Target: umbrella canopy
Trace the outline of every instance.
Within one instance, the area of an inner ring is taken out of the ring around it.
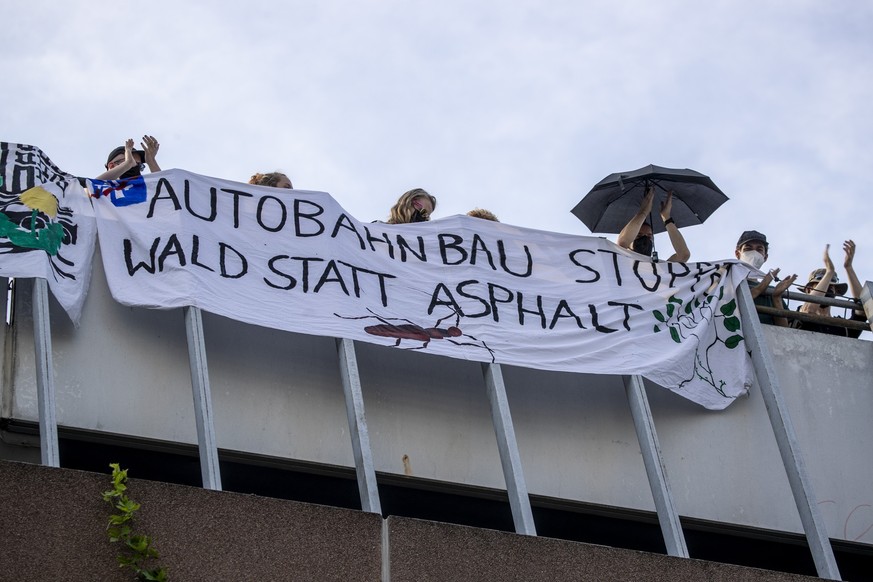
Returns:
[[[669,192],[673,191],[673,198],[671,215],[677,227],[681,227],[701,224],[728,198],[713,182],[709,177],[691,169],[673,169],[650,165],[637,170],[612,174],[597,183],[585,197],[571,210],[592,232],[607,233],[618,233],[639,210],[646,190],[650,185],[656,189],[650,221],[654,233],[664,232],[666,228],[659,214],[660,205]]]

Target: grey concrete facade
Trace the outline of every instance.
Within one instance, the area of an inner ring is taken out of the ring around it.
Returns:
[[[813,578],[777,572],[543,538],[395,517],[383,521],[379,515],[308,504],[131,479],[128,494],[143,506],[137,513],[135,530],[153,537],[161,558],[159,563],[169,569],[172,580],[192,582],[224,580],[253,581],[313,580],[372,581],[522,580],[531,582],[598,581],[802,582]],[[100,496],[109,486],[109,476],[0,460],[0,529],[3,537],[0,565],[0,579],[54,582],[92,580],[111,582],[131,579],[115,562],[117,547],[107,541],[105,526],[110,509]]]
[[[131,309],[111,300],[98,258],[81,326],[75,329],[55,304],[52,315],[58,422],[65,427],[179,443],[197,442],[182,311]],[[204,322],[218,446],[228,450],[329,465],[354,466],[334,340],[257,328],[204,313]],[[376,471],[494,489],[505,487],[480,365],[376,345],[358,344],[358,358]],[[620,377],[553,373],[503,366],[506,387],[528,489],[532,495],[651,512],[654,508]],[[766,335],[830,538],[873,545],[873,463],[868,462],[873,426],[867,419],[873,406],[873,343],[764,326]],[[757,389],[722,412],[708,411],[650,383],[648,391],[669,481],[680,516],[798,534],[802,529],[762,401]],[[16,324],[6,333],[1,417],[35,422],[37,411],[29,296],[25,280],[18,298]]]

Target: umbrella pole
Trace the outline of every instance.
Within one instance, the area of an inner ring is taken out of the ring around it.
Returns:
[[[655,248],[654,226],[655,206],[655,201],[653,200],[651,209],[650,210],[650,223],[652,230],[652,255],[651,257],[654,262],[658,262],[659,260],[657,251]],[[645,181],[644,196],[648,193],[649,186],[649,181],[647,178]]]

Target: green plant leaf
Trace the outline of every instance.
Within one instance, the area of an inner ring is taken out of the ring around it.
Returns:
[[[696,308],[700,306],[701,304],[699,298],[695,298],[694,303],[694,307]]]
[[[130,520],[132,516],[124,514],[114,514],[109,516],[109,525],[120,525]]]
[[[724,343],[730,349],[736,348],[743,339],[743,337],[739,335],[734,335],[727,338]]]
[[[666,311],[668,318],[673,316],[674,310],[675,312],[675,307],[672,303],[668,303],[666,306]]]
[[[653,314],[656,319],[661,322],[665,322],[666,320],[663,314],[658,310],[653,310]]]
[[[681,339],[679,334],[677,330],[673,327],[670,327],[670,334],[672,339],[677,343],[681,343]]]
[[[719,294],[718,299],[720,300],[723,298],[724,294],[724,286],[721,286],[719,289]]]
[[[706,301],[707,304],[711,303],[714,299],[714,296],[710,295],[708,296],[707,296],[705,301]]]
[[[687,314],[691,314],[693,309],[696,306],[690,302],[688,302],[685,307],[685,313]]]
[[[725,318],[724,322],[724,326],[728,331],[735,332],[739,330],[741,326],[740,319],[735,316]]]
[[[683,304],[683,301],[679,298],[674,295],[675,296],[671,296],[668,301],[671,302],[681,304],[679,305]]]
[[[731,300],[731,301],[721,306],[720,310],[723,315],[727,316],[732,316],[736,308],[736,300]]]
[[[658,327],[660,326],[655,325],[653,328],[653,332],[656,333],[660,332],[662,330]]]
[[[132,535],[127,542],[127,546],[133,550],[138,553],[146,553],[149,547],[150,540],[149,540],[148,536],[140,535]]]
[[[131,514],[135,512],[140,508],[140,504],[137,503],[129,499],[124,499],[115,506],[120,510]]]

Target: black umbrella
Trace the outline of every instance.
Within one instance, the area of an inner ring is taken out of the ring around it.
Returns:
[[[571,210],[592,232],[609,233],[619,233],[633,216],[638,212],[647,188],[651,186],[655,188],[655,194],[650,221],[654,233],[664,232],[666,228],[659,214],[660,204],[671,190],[673,194],[671,215],[677,227],[681,227],[701,224],[728,198],[713,182],[709,177],[690,169],[673,169],[650,165],[633,171],[611,174],[596,184],[586,196]]]

